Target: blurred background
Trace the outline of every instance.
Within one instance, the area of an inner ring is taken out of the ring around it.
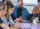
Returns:
[[[28,10],[31,15],[32,13],[32,11],[34,7],[35,6],[39,5],[37,4],[37,0],[23,0],[24,6],[26,9],[27,7],[27,11]],[[11,0],[15,7],[16,3],[17,5],[17,0]]]

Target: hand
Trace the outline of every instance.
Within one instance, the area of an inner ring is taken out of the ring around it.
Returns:
[[[14,22],[18,22],[23,20],[23,17],[21,15],[20,17],[15,19]]]
[[[23,19],[23,17],[21,16],[19,18],[21,22]]]
[[[20,20],[21,19],[17,18],[13,21],[15,22],[19,22]]]

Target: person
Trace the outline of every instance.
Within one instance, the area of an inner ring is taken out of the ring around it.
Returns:
[[[13,27],[15,28],[10,27],[3,22],[1,18],[4,16],[5,16],[5,15],[7,12],[7,7],[4,3],[0,3],[0,27],[2,27],[4,29],[17,29],[19,27]]]
[[[20,20],[22,20],[22,17],[24,19],[26,19],[28,17],[29,13],[27,9],[23,7],[23,1],[17,1],[17,6],[15,6],[13,12],[14,10],[13,15],[14,15],[19,18],[21,18]],[[12,18],[13,18],[13,17],[12,16]],[[16,21],[17,21],[17,20],[16,19]]]
[[[9,1],[6,3],[7,5],[8,10],[7,8],[7,14],[1,18],[4,23],[11,27],[14,27],[15,23],[15,21],[14,23],[10,15],[13,13],[13,8],[14,8],[13,4]]]
[[[38,6],[35,6],[33,9],[32,14],[38,14],[38,21],[40,21],[40,0],[38,0]]]
[[[8,2],[6,3],[7,5],[8,10],[7,8],[7,14],[1,18],[5,24],[9,25],[10,24],[12,26],[15,24],[12,19],[10,15],[13,13],[13,8],[14,6],[10,3]]]
[[[38,6],[35,6],[33,9],[32,14],[39,14],[40,10],[40,0],[38,0]]]

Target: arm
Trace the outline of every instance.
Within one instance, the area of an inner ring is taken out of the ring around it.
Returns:
[[[0,26],[5,29],[10,29],[9,25],[8,27],[0,18]]]
[[[13,26],[15,25],[15,23],[12,19],[10,15],[10,25]]]
[[[16,28],[12,28],[8,26],[0,19],[0,26],[4,29],[18,29],[15,27]]]
[[[1,27],[5,29],[12,29],[4,23],[2,25],[1,23]]]
[[[11,27],[7,26],[4,22],[2,25],[1,23],[1,27],[4,29],[16,29],[21,27],[19,26]]]
[[[22,19],[17,18],[13,21],[16,22],[18,22]]]
[[[25,7],[25,12],[26,10],[25,14],[26,12],[26,17],[25,20],[27,18],[30,13],[29,12]]]
[[[16,29],[21,27],[19,26],[13,26],[15,25],[15,21],[14,23],[11,17],[10,18],[10,22],[11,28],[16,28]]]

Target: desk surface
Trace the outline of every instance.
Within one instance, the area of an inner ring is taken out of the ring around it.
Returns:
[[[21,26],[21,28],[30,28],[31,27],[31,29],[40,29],[40,23],[37,23],[37,25],[33,25],[31,26],[31,23],[16,23],[15,26]]]

